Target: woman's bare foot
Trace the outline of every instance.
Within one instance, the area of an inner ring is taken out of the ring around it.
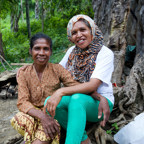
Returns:
[[[91,142],[89,138],[89,136],[86,140],[81,142],[81,144],[91,144]]]

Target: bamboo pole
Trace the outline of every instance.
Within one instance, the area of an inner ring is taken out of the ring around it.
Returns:
[[[6,62],[9,67],[13,70],[14,70],[9,64],[2,56],[1,54],[0,57],[0,58]]]

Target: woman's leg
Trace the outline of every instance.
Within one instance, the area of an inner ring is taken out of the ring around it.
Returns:
[[[85,130],[86,120],[92,122],[96,122],[101,121],[103,117],[100,119],[98,119],[98,111],[99,101],[95,100],[90,96],[83,94],[75,94],[71,96],[63,96],[62,99],[57,107],[56,111],[56,115],[55,118],[57,119],[61,126],[67,130],[66,140],[65,144],[80,144],[82,140],[83,141],[87,139],[87,135]],[[111,106],[110,109],[112,110],[113,105],[110,102]],[[45,102],[46,104],[48,97]]]
[[[68,108],[68,120],[67,129],[66,144],[80,144],[82,140],[83,141],[87,139],[87,135],[85,129],[86,124],[86,120],[92,122],[96,122],[101,121],[103,117],[100,119],[98,119],[98,111],[99,101],[95,100],[90,96],[83,94],[75,94],[71,96],[71,99]],[[112,108],[113,107],[109,108],[112,109]]]
[[[51,140],[48,140],[51,138],[47,138],[47,136],[45,134],[44,130],[42,126],[42,124],[41,124],[39,119],[36,119],[29,115],[22,112],[18,112],[11,120],[11,124],[15,130],[16,129],[23,137],[24,135],[24,142],[22,143],[26,142],[24,143],[29,143],[33,142],[34,144],[38,143],[41,144],[48,143],[46,144],[50,143]],[[58,134],[53,141],[56,142],[60,141],[58,139]],[[34,140],[37,139],[36,141]],[[45,142],[42,142],[43,141]]]

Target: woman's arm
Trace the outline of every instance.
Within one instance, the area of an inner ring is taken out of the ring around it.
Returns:
[[[69,71],[64,68],[60,65],[57,68],[57,75],[58,75],[60,80],[64,85],[64,87],[59,89],[56,91],[59,97],[60,96],[69,95],[77,93],[82,93],[86,94],[91,93],[97,90],[97,89],[102,82],[99,79],[95,78],[90,79],[90,80],[89,82],[81,83],[80,83],[75,80],[73,80],[73,77]]]
[[[29,90],[27,80],[26,82],[25,72],[26,68],[24,71],[20,71],[19,73],[19,77],[17,78],[18,86],[18,97],[17,106],[19,110],[25,113],[26,113],[31,109],[35,107],[33,105],[30,101],[30,92]]]
[[[50,115],[54,117],[55,115],[55,110],[57,106],[61,100],[62,96],[71,95],[77,93],[81,93],[88,94],[94,92],[98,88],[101,83],[101,81],[97,79],[93,79],[93,77],[89,82],[81,83],[76,82],[78,81],[73,80],[73,78],[70,73],[71,72],[69,72],[60,65],[57,66],[57,70],[56,72],[61,82],[63,82],[64,86],[68,86],[67,87],[63,87],[55,91],[48,100],[45,106],[44,107],[44,111],[46,114],[46,108],[50,114]]]
[[[99,79],[95,78],[91,78],[89,82],[82,83],[74,86],[66,87],[61,88],[56,91],[56,93],[59,95],[57,96],[63,97],[61,96],[71,95],[76,93],[80,93],[89,94],[97,90],[97,89],[100,85],[102,83]]]
[[[55,91],[51,96],[44,107],[44,111],[46,112],[46,108],[50,114],[50,115],[54,117],[55,115],[55,110],[60,101],[63,95],[64,96],[68,96],[76,93],[80,93],[89,94],[97,90],[97,89],[102,82],[100,80],[96,79],[92,79],[88,82],[83,83],[73,86],[67,87],[63,87]]]
[[[100,101],[98,109],[98,118],[100,119],[102,116],[102,112],[104,114],[104,118],[103,119],[100,123],[101,126],[104,127],[109,118],[110,114],[109,104],[108,103],[107,99],[103,96],[99,94],[95,91],[96,92],[94,92],[90,95],[95,99],[99,100]]]
[[[91,77],[92,78],[97,78],[99,79],[108,86],[111,85],[111,79],[112,73],[114,69],[114,56],[113,52],[106,47],[104,46],[100,52],[97,57],[96,66],[96,68],[95,68]],[[101,126],[103,126],[104,127],[108,119],[109,119],[110,113],[109,105],[107,99],[103,96],[95,92],[95,93],[91,94],[93,95],[92,97],[99,100],[100,102],[98,110],[99,111],[98,114],[99,119],[102,115],[103,112],[104,116],[104,117],[102,121],[100,122]],[[102,90],[106,90],[103,88],[104,89],[100,88],[102,89],[98,92],[104,93],[103,92]],[[111,91],[112,93],[112,90]]]

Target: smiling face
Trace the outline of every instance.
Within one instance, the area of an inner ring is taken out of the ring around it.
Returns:
[[[50,45],[48,41],[47,40],[43,38],[38,38],[40,39],[35,40],[34,44],[32,48],[31,50],[30,48],[30,52],[34,61],[34,65],[39,66],[45,66],[47,63],[50,57],[51,53]]]
[[[92,36],[90,28],[83,22],[81,21],[77,21],[74,25],[71,31],[72,36],[71,37],[71,41],[76,44],[79,48],[84,49],[91,43],[93,36]]]

